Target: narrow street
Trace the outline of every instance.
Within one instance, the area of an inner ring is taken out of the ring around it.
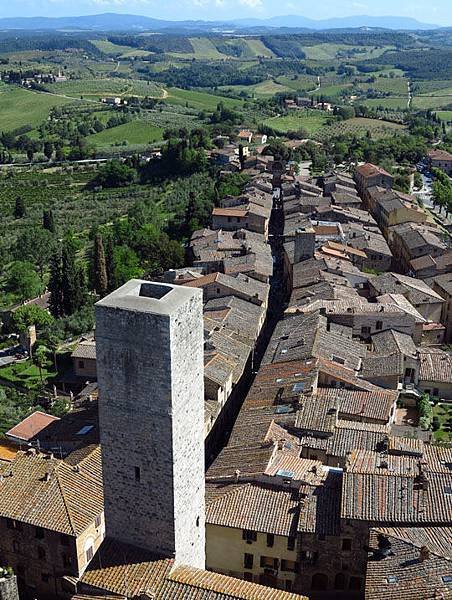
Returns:
[[[221,451],[227,444],[236,420],[245,399],[254,381],[269,342],[276,326],[282,315],[284,306],[286,300],[285,295],[283,253],[283,241],[284,215],[281,203],[281,190],[277,189],[274,193],[273,200],[273,208],[270,221],[269,232],[269,243],[271,247],[273,259],[273,275],[270,279],[270,288],[266,321],[253,352],[250,371],[243,374],[242,379],[233,392],[223,410],[225,414],[224,418],[219,418],[217,423],[213,428],[206,441],[206,469],[210,466]]]

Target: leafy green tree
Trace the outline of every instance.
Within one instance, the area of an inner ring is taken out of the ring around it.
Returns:
[[[42,334],[40,338],[45,346],[49,349],[53,356],[53,361],[55,373],[58,371],[57,360],[57,353],[62,341],[62,339],[57,328],[54,327],[54,322],[52,318],[52,322]]]
[[[139,259],[136,253],[130,248],[126,246],[119,246],[114,248],[113,254],[114,268],[114,286],[115,288],[119,287],[131,279],[141,277],[143,274],[143,269],[141,268]]]
[[[30,304],[19,307],[13,314],[11,321],[12,327],[16,330],[20,332],[26,331],[28,327],[34,325],[38,328],[40,328],[51,325],[53,322],[53,317],[46,310],[35,304]]]
[[[15,219],[20,219],[26,216],[26,209],[24,200],[21,196],[17,196],[15,201],[15,205],[13,214]]]
[[[36,297],[41,293],[43,288],[42,283],[32,264],[26,261],[15,261],[10,266],[7,274],[6,283],[8,291],[9,291],[15,294],[23,301]]]
[[[122,187],[130,185],[136,180],[137,174],[136,170],[132,168],[120,161],[115,159],[100,168],[94,180],[94,185],[106,188]]]
[[[211,123],[215,124],[218,123],[226,123],[231,125],[235,125],[240,121],[240,116],[237,112],[232,109],[226,107],[222,101],[217,106],[216,111],[212,114],[211,119]]]
[[[277,139],[272,139],[268,144],[263,150],[263,154],[269,156],[273,156],[277,160],[289,160],[291,157],[291,152],[289,148],[282,141]]]
[[[46,229],[39,227],[30,227],[23,232],[17,239],[13,253],[19,259],[28,261],[35,265],[38,269],[42,278],[45,269],[48,265],[55,250],[56,244],[54,236]]]
[[[430,401],[429,395],[424,394],[417,400],[417,405],[419,417],[419,424],[422,429],[427,430],[431,428],[433,417],[433,410]]]
[[[44,154],[49,161],[50,161],[53,155],[54,150],[54,146],[52,142],[50,141],[45,141],[43,150]]]
[[[48,348],[44,345],[40,345],[33,351],[33,361],[38,368],[41,382],[42,385],[44,385],[43,369],[44,371],[48,365],[49,367],[51,363],[49,360],[48,356],[50,352]]]
[[[421,175],[417,170],[414,174],[414,184],[415,188],[420,189],[423,187],[423,180]]]
[[[65,157],[63,145],[56,145],[55,152],[55,159],[57,162],[61,162],[64,161]]]
[[[71,408],[70,402],[67,398],[59,397],[53,403],[50,411],[52,415],[61,418],[69,412]]]

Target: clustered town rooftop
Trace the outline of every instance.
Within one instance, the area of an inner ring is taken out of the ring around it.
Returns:
[[[420,428],[412,417],[421,394],[452,402],[452,357],[440,347],[452,342],[452,256],[443,234],[411,196],[392,190],[392,176],[378,165],[362,164],[352,174],[333,172],[319,178],[300,177],[292,164],[259,154],[246,154],[243,166],[251,179],[239,197],[228,197],[213,211],[211,228],[194,232],[189,244],[190,263],[186,268],[168,271],[156,289],[132,282],[99,303],[96,338],[81,341],[72,356],[77,377],[92,382],[74,399],[74,410],[61,420],[36,413],[10,431],[0,464],[0,555],[34,593],[82,600],[101,598],[295,600],[299,598],[395,599],[452,597],[452,449],[433,444],[431,433]],[[227,147],[212,157],[227,171],[239,168],[236,149]],[[212,453],[234,415],[238,415],[219,455]],[[207,471],[195,460],[206,443]],[[161,407],[146,411],[149,393]],[[143,338],[149,328],[156,335],[152,340]],[[172,516],[181,528],[171,531]],[[109,318],[115,325],[107,337]]]

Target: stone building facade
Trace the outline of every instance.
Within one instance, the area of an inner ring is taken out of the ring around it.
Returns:
[[[0,600],[19,600],[19,595],[17,583],[17,579],[15,575],[4,577],[0,576]]]
[[[203,569],[205,561],[204,485],[204,406],[202,290],[132,280],[96,304],[98,381],[100,392],[99,411],[103,465],[107,535],[114,539],[175,558],[176,562]]]

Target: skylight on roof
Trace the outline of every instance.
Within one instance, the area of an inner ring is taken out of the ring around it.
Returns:
[[[399,581],[397,577],[393,575],[389,575],[387,578],[387,582],[390,584],[395,584]]]
[[[303,382],[299,382],[295,383],[292,389],[293,392],[302,392],[304,391],[305,383]]]
[[[448,585],[452,584],[452,575],[445,575],[441,577],[443,582],[444,583]]]
[[[75,434],[78,435],[85,435],[91,431],[94,427],[94,425],[85,425]]]
[[[283,469],[279,469],[276,473],[276,476],[278,476],[286,478],[293,479],[295,475],[295,472],[288,470]]]
[[[289,405],[280,405],[282,406],[277,406],[275,410],[275,414],[287,414],[293,412],[293,407]]]
[[[452,495],[452,487],[448,486],[447,485],[444,489],[445,494],[448,495]]]

